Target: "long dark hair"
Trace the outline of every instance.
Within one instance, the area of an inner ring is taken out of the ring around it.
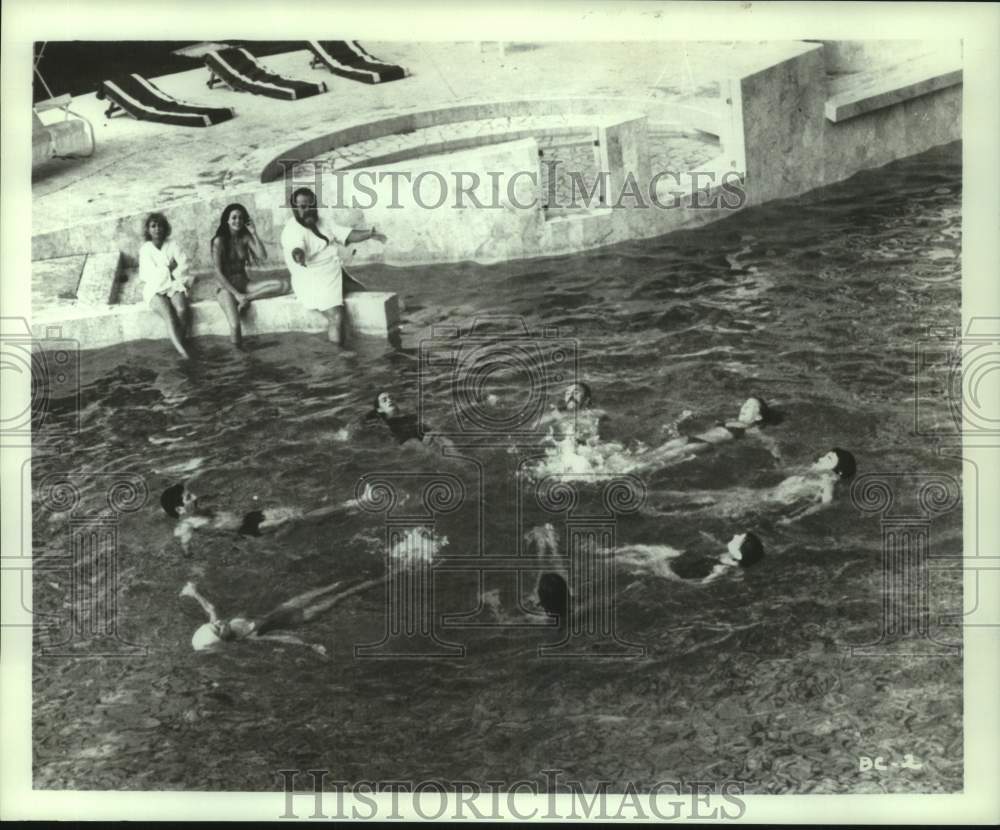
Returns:
[[[228,218],[232,211],[237,210],[242,214],[243,226],[239,233],[240,237],[250,238],[250,234],[247,226],[250,221],[248,211],[242,204],[232,203],[225,208],[221,216],[219,225],[212,239],[212,244],[217,238],[220,244],[223,261],[228,261],[231,257],[232,234],[228,224]],[[246,244],[244,248],[246,255],[244,261],[255,266],[260,262],[252,246]]]

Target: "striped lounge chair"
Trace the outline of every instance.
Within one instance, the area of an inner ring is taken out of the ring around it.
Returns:
[[[199,127],[211,126],[233,118],[235,113],[231,108],[209,107],[179,100],[163,92],[152,82],[137,74],[132,74],[124,77],[102,82],[97,93],[98,99],[110,101],[110,105],[104,116],[110,118],[121,111],[137,119],[184,126]]]
[[[364,50],[357,41],[308,41],[308,46],[313,55],[311,66],[325,66],[333,73],[352,80],[370,84],[382,83],[405,78],[406,72],[402,67],[384,62]]]
[[[235,47],[204,54],[204,60],[210,71],[209,88],[221,83],[233,89],[285,100],[297,100],[325,92],[326,84],[289,79],[269,72],[244,48]]]

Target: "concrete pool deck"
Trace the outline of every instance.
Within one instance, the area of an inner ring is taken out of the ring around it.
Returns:
[[[522,98],[625,97],[642,101],[654,116],[666,103],[712,104],[717,101],[720,72],[719,43],[687,43],[674,54],[667,54],[663,43],[583,43],[508,44],[502,57],[496,44],[364,42],[367,49],[384,60],[404,66],[412,74],[400,81],[371,86],[336,77],[324,69],[310,69],[308,49],[261,59],[266,66],[287,77],[326,82],[329,92],[293,103],[206,86],[208,71],[204,66],[153,80],[168,94],[209,105],[234,107],[236,118],[210,128],[194,129],[133,120],[124,116],[103,117],[108,104],[92,94],[73,98],[73,107],[92,121],[98,144],[93,158],[50,162],[33,176],[33,235],[104,217],[172,207],[187,200],[212,198],[259,182],[260,170],[245,162],[261,150],[293,147],[297,135],[320,122],[351,122],[463,103]],[[738,73],[801,53],[802,42],[732,43],[725,56],[726,69]]]
[[[135,301],[115,295],[124,263],[134,260],[143,216],[154,209],[165,212],[200,281],[210,280],[209,240],[223,205],[237,200],[247,206],[265,243],[273,249],[287,220],[286,159],[305,163],[294,181],[343,198],[365,197],[355,179],[345,187],[338,177],[346,170],[455,180],[476,176],[472,202],[429,210],[415,191],[396,201],[396,181],[375,186],[371,205],[341,220],[356,227],[377,226],[389,236],[386,244],[362,244],[348,252],[353,265],[378,262],[399,265],[470,261],[487,263],[577,252],[717,221],[744,207],[797,195],[961,137],[962,58],[957,44],[885,41],[859,42],[774,41],[763,43],[546,43],[532,44],[446,43],[366,43],[371,52],[408,70],[406,79],[371,87],[310,67],[308,49],[262,58],[264,66],[289,78],[326,82],[329,92],[292,103],[208,86],[205,66],[154,80],[164,91],[183,100],[235,109],[235,119],[202,130],[103,116],[107,104],[90,95],[73,98],[74,110],[93,120],[98,150],[88,159],[49,162],[34,170],[32,218],[35,310],[48,328],[62,308],[78,329],[87,312],[107,321],[110,305]],[[579,205],[547,204],[536,189],[547,177],[565,190],[566,177],[545,176],[541,165],[572,145],[577,149],[562,157],[589,176],[607,176],[609,194]],[[72,290],[50,291],[44,284],[50,262],[83,256],[80,274]],[[394,319],[374,320],[386,306],[378,296],[368,307],[354,301],[360,319],[354,330],[391,331]],[[260,313],[260,329],[296,327],[282,308]],[[157,336],[158,326],[121,326],[119,337]],[[628,193],[630,178],[648,187],[645,198]],[[488,177],[506,175],[506,191],[491,190]],[[216,323],[206,307],[203,328],[215,333]],[[307,313],[299,324],[314,330]]]

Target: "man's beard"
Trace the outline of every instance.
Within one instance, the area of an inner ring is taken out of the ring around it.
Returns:
[[[301,217],[296,211],[295,215],[298,222],[302,225],[308,227],[315,225],[318,218],[318,210],[315,208],[308,208]]]

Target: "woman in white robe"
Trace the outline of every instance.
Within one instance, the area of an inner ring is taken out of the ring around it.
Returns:
[[[142,285],[143,298],[147,305],[166,321],[170,338],[175,348],[184,359],[189,357],[185,344],[190,322],[190,306],[188,300],[190,281],[187,269],[187,259],[174,241],[169,239],[172,227],[161,213],[152,213],[146,219],[144,225],[145,241],[139,249],[139,279]]]

